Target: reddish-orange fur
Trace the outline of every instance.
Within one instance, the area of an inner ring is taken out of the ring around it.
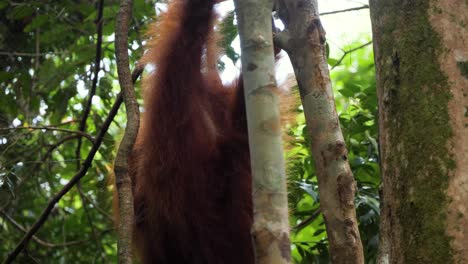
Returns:
[[[254,263],[250,234],[252,221],[251,176],[243,90],[240,81],[231,87],[224,87],[216,70],[216,53],[213,37],[213,0],[172,0],[168,10],[150,32],[151,39],[142,62],[155,65],[156,70],[144,79],[144,113],[136,144],[130,159],[130,169],[134,185],[135,211],[135,246],[142,263],[174,263],[215,264],[226,263],[247,264]]]

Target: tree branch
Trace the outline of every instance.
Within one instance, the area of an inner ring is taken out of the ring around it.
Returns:
[[[36,53],[18,52],[14,52],[0,51],[0,56],[8,56],[12,57],[17,56],[17,57],[21,56],[28,57],[32,57],[52,55],[58,55],[66,53],[64,52],[54,52]]]
[[[97,85],[99,77],[98,76],[101,69],[100,66],[102,54],[102,37],[103,18],[104,0],[99,0],[97,7],[97,17],[95,21],[97,34],[96,47],[94,67],[93,78],[91,88],[89,91],[87,102],[84,106],[84,110],[78,130],[84,132],[86,131],[86,123],[90,114],[92,106],[92,100],[96,92]],[[97,247],[102,250],[101,244],[99,244],[95,226],[94,225],[93,220],[90,214],[84,197],[84,193],[82,189],[81,183],[82,182],[78,181],[76,186],[84,209],[87,220],[91,228],[91,232]],[[80,166],[81,151],[82,141],[80,137],[77,142],[77,146],[75,151],[75,155],[77,160],[76,165],[78,170]]]
[[[295,48],[287,51],[292,63],[297,79],[310,139],[312,153],[316,169],[320,195],[320,205],[328,235],[330,256],[333,263],[342,263],[359,264],[364,263],[364,256],[359,232],[354,203],[355,183],[348,161],[348,155],[336,110],[326,55],[326,44],[325,33],[319,18],[317,0],[301,1],[302,5],[298,5],[296,0],[280,0],[278,13],[291,36],[290,43]]]
[[[272,35],[271,11],[274,4],[272,0],[234,0],[242,52],[241,56],[243,85],[247,120],[249,146],[252,176],[252,195],[254,215],[251,231],[253,245],[255,250],[256,263],[261,264],[275,263],[280,264],[291,263],[291,258],[289,232],[288,210],[285,167],[281,134],[279,101],[277,86],[274,76],[274,51]]]
[[[129,67],[128,44],[128,29],[131,18],[132,6],[132,0],[121,0],[117,19],[116,30],[115,49],[117,64],[118,76],[125,104],[127,117],[127,124],[123,138],[120,144],[114,165],[115,180],[118,194],[119,209],[118,240],[118,261],[123,264],[132,263],[132,244],[134,217],[133,198],[131,178],[128,173],[128,158],[133,148],[134,143],[136,139],[139,127],[139,111]]]
[[[7,257],[4,263],[11,263],[26,246],[34,234],[40,229],[47,219],[56,203],[58,203],[63,196],[70,191],[70,190],[81,178],[85,176],[98,149],[109,127],[117,113],[123,101],[123,96],[119,94],[102,127],[94,144],[80,170],[72,178],[49,202],[39,218],[31,228],[27,231],[25,235],[12,252]],[[132,81],[134,84],[141,74],[144,68],[144,65],[140,65],[132,72]],[[2,206],[2,209],[6,207],[9,202]]]
[[[79,138],[82,136],[78,135],[71,135],[66,137],[65,137],[58,141],[54,144],[50,146],[44,155],[41,159],[40,162],[36,163],[35,164],[32,170],[32,173],[25,176],[18,184],[15,188],[15,190],[18,190],[22,185],[22,184],[26,182],[27,178],[29,178],[31,174],[34,175],[39,171],[41,165],[45,163],[46,163],[46,161],[51,155],[55,149],[56,149],[66,142],[73,139]]]
[[[293,229],[297,231],[302,229],[308,225],[313,221],[321,214],[321,210],[319,209],[317,209],[307,218],[294,227]]]
[[[331,68],[331,70],[332,70],[339,65],[340,65],[344,58],[349,54],[355,51],[365,47],[373,43],[370,41],[357,47],[346,51],[344,51],[344,53],[341,57]]]
[[[83,194],[83,198],[90,204],[101,214],[111,222],[113,223],[114,221],[113,217],[103,209],[96,204],[93,200],[84,193]]]
[[[112,121],[117,113],[120,106],[123,100],[121,94],[119,94],[102,127],[96,139],[94,144],[87,157],[83,163],[81,168],[79,172],[73,176],[69,182],[50,200],[38,219],[28,231],[12,252],[8,256],[4,263],[11,263],[26,246],[34,234],[40,229],[47,219],[50,213],[54,207],[60,200],[64,195],[68,193],[73,186],[83,177],[85,176],[87,172],[90,167],[94,157],[97,152],[110,125]]]
[[[333,11],[320,13],[321,16],[328,15],[336,14],[345,12],[354,11],[365,9],[367,9],[370,7],[367,5],[362,5],[364,6],[352,8],[340,10]]]
[[[90,240],[83,240],[71,241],[63,243],[57,244],[58,243],[53,243],[43,240],[38,237],[34,235],[33,234],[32,238],[34,241],[43,246],[48,247],[54,248],[55,247],[65,247],[77,245],[88,242]],[[0,210],[0,212],[4,217],[7,220],[16,228],[21,231],[25,233],[28,231],[27,229],[20,224],[3,210]]]
[[[1,131],[18,130],[24,129],[37,130],[42,130],[57,131],[70,133],[79,135],[86,138],[92,143],[94,143],[95,139],[89,134],[81,131],[61,128],[49,126],[30,126],[26,127],[16,127],[0,128],[0,133]]]
[[[98,79],[98,75],[100,71],[100,66],[102,54],[102,36],[103,14],[103,6],[104,8],[103,0],[100,0],[98,6],[98,14],[96,19],[97,31],[96,51],[95,55],[94,70],[92,83],[91,88],[88,95],[88,99],[86,104],[84,110],[80,123],[79,127],[79,131],[86,131],[86,123],[91,110],[92,104],[92,100],[96,92],[97,85]],[[81,140],[79,140],[78,149],[81,145]]]

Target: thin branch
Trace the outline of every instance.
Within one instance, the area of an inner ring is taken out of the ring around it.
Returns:
[[[98,80],[99,80],[98,76],[101,69],[100,66],[102,54],[102,39],[103,13],[104,1],[100,0],[98,6],[98,13],[96,21],[97,31],[96,51],[95,55],[94,70],[92,84],[91,88],[88,95],[88,99],[83,112],[81,121],[79,127],[79,131],[86,131],[86,123],[91,110],[92,104],[92,100],[96,92],[97,84]],[[81,147],[81,141],[80,139],[78,146]]]
[[[76,162],[77,160],[78,159],[69,159],[59,160],[43,161],[42,159],[40,160],[29,160],[21,161],[21,163],[26,164],[52,164],[67,163]],[[80,159],[78,160],[83,160],[84,159]]]
[[[91,228],[91,234],[93,239],[96,244],[97,248],[101,248],[98,238],[95,225],[94,224],[93,220],[89,211],[88,207],[86,203],[86,199],[84,197],[85,195],[82,189],[81,182],[82,181],[78,181],[76,185],[81,202],[86,216],[86,218]]]
[[[349,54],[355,51],[365,47],[373,43],[370,41],[357,47],[346,51],[344,51],[344,53],[341,57],[331,68],[331,70],[332,70],[339,65],[340,65],[344,58]]]
[[[370,7],[367,5],[362,5],[364,6],[352,8],[340,10],[333,11],[320,13],[320,16],[335,14],[341,13],[345,12],[354,11],[365,9],[367,9]]]
[[[72,135],[65,137],[60,140],[54,144],[49,146],[48,150],[46,152],[40,161],[21,161],[25,164],[29,164],[27,163],[34,164],[34,166],[32,170],[31,169],[32,173],[34,173],[39,171],[41,165],[51,163],[46,161],[51,155],[55,149],[56,149],[65,143],[70,140],[75,139],[80,137],[80,135]],[[28,174],[15,186],[15,190],[18,190],[26,181],[30,174]]]
[[[0,206],[0,210],[4,210],[6,207],[10,205],[11,201],[12,200],[7,200],[9,201],[5,201],[5,203],[4,203]]]
[[[83,177],[85,176],[102,142],[104,137],[107,132],[123,101],[122,94],[119,94],[103,125],[98,135],[94,144],[87,157],[83,163],[81,169],[72,178],[49,202],[41,214],[39,218],[35,223],[28,231],[12,252],[7,257],[5,261],[6,264],[12,263],[13,261],[18,255],[27,245],[33,235],[40,229],[47,219],[55,205],[59,202],[62,197],[69,192],[72,187]],[[143,70],[143,66],[139,66],[132,72],[132,80],[134,84],[141,74]]]
[[[82,132],[82,131],[66,129],[62,128],[47,126],[29,126],[27,127],[16,127],[0,128],[0,132],[3,131],[16,130],[20,130],[24,129],[28,130],[42,130],[57,131],[70,133],[79,135],[86,138],[93,144],[95,140],[90,134]]]
[[[82,27],[76,26],[83,21],[78,21],[78,19],[71,19],[70,16],[65,15],[64,9],[61,9],[59,12],[57,9],[53,9],[53,10],[55,14],[54,15],[62,21],[69,25],[70,25],[72,30],[80,32],[82,35],[86,36],[90,35],[90,32],[86,30],[85,31]]]
[[[48,247],[54,248],[55,247],[65,247],[77,245],[88,242],[88,240],[83,240],[71,241],[63,243],[57,244],[58,243],[53,243],[43,240],[38,237],[34,235],[33,234],[32,238],[35,242],[43,246]],[[7,220],[17,229],[25,233],[28,231],[27,229],[20,224],[4,211],[0,209],[0,212],[4,217]]]
[[[27,251],[25,251],[25,255],[33,262],[31,263],[39,264],[40,262]]]
[[[54,52],[36,53],[18,52],[14,52],[0,51],[0,56],[10,56],[10,57],[15,56],[32,57],[43,56],[52,55],[50,56],[63,54],[66,52]]]
[[[320,215],[321,211],[320,209],[317,209],[307,218],[293,228],[294,230],[298,231],[310,224],[313,221]]]
[[[52,145],[49,146],[49,148],[41,160],[45,161],[52,153],[53,151],[68,141],[73,139],[80,138],[80,135],[72,135],[65,137],[60,140]]]
[[[103,209],[98,206],[93,200],[84,193],[83,194],[83,198],[86,199],[88,203],[92,205],[93,207],[94,208],[106,218],[111,222],[115,222],[114,221],[113,217],[109,214]]]
[[[68,193],[73,186],[83,177],[85,176],[88,170],[91,166],[93,159],[98,150],[109,127],[117,113],[123,101],[121,94],[119,94],[100,131],[95,141],[95,143],[90,151],[79,172],[73,176],[69,182],[50,200],[38,219],[29,230],[11,253],[7,257],[4,263],[11,263],[26,246],[34,234],[40,229],[47,219],[50,213],[54,207],[60,200],[64,195]]]
[[[19,135],[12,135],[10,138],[10,139],[12,142],[4,148],[2,152],[0,152],[0,156],[2,156],[9,151],[9,149],[14,147],[15,145],[19,144],[18,141],[20,140],[20,136],[23,134]],[[10,132],[9,134],[8,132],[8,136],[13,133],[14,132]],[[2,131],[1,128],[0,131]],[[24,134],[26,134],[25,132]]]
[[[133,20],[134,25],[134,29],[133,30],[135,31],[136,35],[136,40],[139,46],[139,47],[143,47],[142,36],[141,38],[140,29],[139,21],[135,18]]]
[[[82,132],[86,132],[86,123],[90,114],[92,106],[92,100],[96,92],[97,85],[99,77],[98,76],[101,69],[100,64],[101,64],[102,50],[103,18],[104,0],[99,0],[97,7],[97,17],[95,21],[96,25],[97,38],[96,41],[96,47],[93,78],[91,88],[89,91],[87,102],[85,103],[84,108],[78,130]],[[84,209],[87,220],[91,228],[91,233],[98,248],[102,249],[101,245],[99,244],[95,226],[84,197],[84,193],[82,189],[81,183],[82,182],[78,181],[76,186]],[[76,164],[77,169],[81,168],[80,167],[80,162],[82,141],[80,137],[77,142],[77,146],[75,151],[75,155],[78,160]]]
[[[40,27],[37,27],[35,33],[35,51],[36,55],[34,61],[34,68],[33,75],[31,80],[31,84],[29,94],[34,96],[35,92],[38,79],[38,71],[40,63],[40,35]],[[31,96],[28,96],[27,101],[28,107],[30,107],[31,101]],[[35,15],[37,16],[38,15],[38,11],[36,9]]]
[[[79,119],[73,119],[71,120],[56,124],[47,125],[45,126],[52,127],[56,127],[68,125],[80,122],[82,121]]]
[[[39,171],[41,165],[46,164],[47,164],[46,160],[50,157],[54,150],[56,149],[68,141],[74,139],[82,137],[79,135],[71,135],[66,137],[65,137],[60,140],[54,144],[50,146],[44,155],[38,163],[34,163],[34,166],[32,170],[31,169],[32,173],[27,175],[19,182],[15,188],[15,190],[18,190],[22,185],[22,184],[26,182],[27,178],[29,178],[29,175],[33,174]],[[27,163],[23,161],[24,165],[25,164]]]
[[[137,63],[137,66],[133,71],[131,75],[132,83],[135,84],[139,77],[142,73],[144,69],[145,65],[139,63],[138,65]]]
[[[118,194],[119,208],[118,243],[118,261],[123,264],[132,263],[132,243],[134,216],[133,199],[131,178],[128,173],[128,157],[133,147],[139,128],[139,110],[132,81],[132,75],[129,68],[128,43],[128,36],[129,26],[132,15],[132,0],[120,0],[119,12],[117,18],[115,40],[115,51],[117,63],[118,78],[125,104],[127,120],[127,124],[123,138],[119,146],[114,166],[115,180]]]

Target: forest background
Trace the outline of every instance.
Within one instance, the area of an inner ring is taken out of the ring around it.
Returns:
[[[56,2],[27,1],[15,2],[0,0],[0,128],[0,259],[4,258],[37,219],[51,197],[61,189],[79,169],[119,92],[114,51],[115,18],[118,11],[118,1],[104,1],[102,20],[98,20],[99,10],[93,1],[79,1],[67,0]],[[377,141],[377,104],[374,67],[371,40],[369,13],[365,2],[341,1],[318,1],[323,24],[327,33],[328,57],[339,116],[349,153],[350,164],[357,183],[356,206],[367,264],[375,261],[378,245],[379,202],[378,197],[379,175]],[[33,238],[26,251],[17,259],[23,263],[115,263],[117,254],[116,236],[111,210],[112,192],[108,178],[118,143],[123,133],[125,116],[122,108],[111,125],[87,175],[56,205],[46,223]],[[293,121],[285,125],[288,172],[292,254],[295,263],[329,263],[327,241],[324,223],[319,209],[320,199],[302,109],[297,107]],[[239,71],[239,45],[232,4],[222,3],[218,10],[224,15],[220,25],[224,38],[222,43],[225,53],[218,65],[225,81],[232,79]],[[154,1],[135,0],[130,43],[132,66],[140,58],[144,40],[145,27],[155,16]],[[290,86],[289,77],[292,72],[286,58],[278,62],[277,75],[279,82]],[[157,12],[164,9],[164,4],[156,4]],[[141,95],[137,81],[137,93]]]

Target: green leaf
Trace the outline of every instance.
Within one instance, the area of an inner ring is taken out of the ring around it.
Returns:
[[[7,0],[3,0],[1,1],[0,2],[0,10],[2,10],[8,6],[9,4]]]
[[[54,108],[52,113],[51,120],[52,123],[59,123],[63,120],[62,119],[67,112],[68,108],[68,104],[71,97],[73,97],[76,93],[76,88],[71,86],[67,87],[69,88],[61,89],[59,90],[52,99],[55,103]]]
[[[233,62],[235,64],[239,58],[239,56],[231,46],[232,43],[237,36],[238,34],[237,30],[237,26],[234,23],[234,11],[231,11],[223,20],[220,25],[220,32],[222,36],[222,40],[220,41],[219,45],[225,49],[226,56],[228,56]]]
[[[25,4],[21,4],[23,5],[19,5],[14,8],[9,16],[11,19],[18,20],[31,16],[34,13],[35,9],[33,5]]]
[[[333,58],[328,58],[327,61],[328,65],[333,66],[335,66],[338,62],[338,60]]]
[[[29,32],[33,31],[38,28],[39,28],[47,22],[50,21],[50,16],[48,15],[38,15],[32,20],[30,24],[27,25],[24,29],[25,32]]]
[[[2,83],[13,78],[14,74],[10,72],[8,72],[0,71],[0,82]]]

